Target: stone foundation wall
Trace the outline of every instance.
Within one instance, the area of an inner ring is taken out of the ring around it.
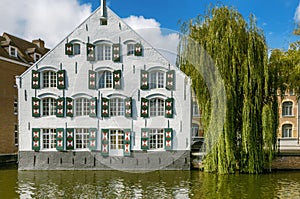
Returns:
[[[300,168],[300,156],[279,156],[273,161],[272,165],[272,169],[285,170],[299,170]]]
[[[98,152],[83,151],[69,152],[47,152],[39,151],[41,152],[29,151],[21,151],[19,154],[19,170],[126,170],[130,171],[157,170],[190,170],[190,151],[173,151],[151,152],[138,151],[132,153],[130,157],[104,157]]]

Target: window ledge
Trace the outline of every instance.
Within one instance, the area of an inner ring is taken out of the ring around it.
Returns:
[[[282,118],[294,118],[296,116],[292,115],[283,115]]]

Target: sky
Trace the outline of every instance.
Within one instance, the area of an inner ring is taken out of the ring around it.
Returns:
[[[257,19],[257,25],[264,30],[267,43],[270,49],[278,48],[287,49],[289,43],[299,38],[291,34],[296,24],[300,22],[300,0],[198,0],[115,0],[107,0],[107,5],[128,24],[134,29],[140,30],[148,28],[149,31],[140,31],[139,33],[144,36],[149,38],[149,41],[157,43],[158,47],[163,48],[166,46],[173,48],[176,40],[177,39],[175,33],[180,30],[179,21],[186,21],[194,18],[200,14],[204,14],[208,6],[221,4],[235,7],[246,19],[251,13],[255,15]],[[27,40],[31,40],[40,38],[44,40],[48,48],[52,48],[62,40],[92,13],[100,4],[100,0],[5,0],[1,0],[1,5],[6,5],[0,7],[0,34],[6,32]]]

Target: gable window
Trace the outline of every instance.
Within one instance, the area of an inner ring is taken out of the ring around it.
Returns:
[[[110,130],[110,149],[114,150],[118,150],[123,149],[123,139],[124,141],[123,131],[121,130],[115,129],[117,130]]]
[[[37,62],[41,57],[41,55],[37,53],[34,53],[34,61]]]
[[[113,84],[112,86],[112,72],[108,71],[102,71],[98,73],[99,81],[98,87],[101,88],[112,88]]]
[[[42,116],[48,116],[55,115],[56,105],[56,99],[52,98],[46,98],[42,100]]]
[[[56,72],[52,71],[44,71],[43,74],[43,87],[46,88],[54,88],[58,85],[56,84],[57,82],[57,77]]]
[[[291,116],[294,114],[292,113],[293,103],[289,101],[288,102],[284,102],[282,105],[282,116]]]
[[[43,149],[55,149],[56,147],[56,129],[41,129],[42,136],[42,140],[43,144],[42,143]]]
[[[282,138],[291,138],[292,136],[292,125],[290,124],[284,124],[282,127]]]
[[[76,145],[76,149],[83,149],[88,148],[89,134],[88,129],[84,128],[77,128],[79,129],[75,129],[76,140],[75,147]]]
[[[127,55],[129,56],[133,56],[135,53],[135,44],[127,44]]]
[[[107,60],[111,60],[112,50],[112,46],[109,44],[101,44],[96,46],[96,56],[97,60],[102,61]]]
[[[75,43],[74,45],[73,43],[73,54],[76,55],[80,54],[80,44]]]
[[[124,116],[124,100],[120,98],[114,98],[110,99],[110,116]]]
[[[154,72],[150,72],[150,89],[159,88],[164,88],[164,73],[160,71],[152,71]]]
[[[9,46],[9,55],[15,57],[17,57],[17,48],[12,46]]]
[[[156,116],[164,116],[164,101],[163,99],[155,98],[153,99],[151,99],[150,102],[150,115],[151,117]]]
[[[82,116],[89,115],[89,100],[85,98],[79,98],[75,99],[75,115],[78,116]]]
[[[164,129],[149,129],[149,148],[152,149],[163,149],[164,143],[163,145],[164,141]]]

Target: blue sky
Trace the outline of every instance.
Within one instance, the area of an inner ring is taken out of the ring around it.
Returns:
[[[112,10],[117,13],[120,17],[125,18],[131,15],[140,16],[144,16],[144,18],[152,18],[161,24],[161,28],[166,28],[174,30],[179,30],[178,20],[182,20],[185,21],[195,17],[200,14],[203,14],[204,12],[210,4],[216,4],[219,2],[226,5],[235,7],[246,19],[252,12],[256,16],[257,20],[258,26],[264,30],[268,45],[271,48],[280,48],[287,49],[289,42],[295,41],[298,38],[292,35],[293,28],[295,27],[295,22],[294,18],[296,10],[299,4],[299,0],[223,0],[219,1],[205,0],[184,0],[186,1],[177,0],[107,0],[107,3]],[[92,10],[94,10],[100,5],[100,0],[80,0],[80,4],[90,3],[92,6]]]

